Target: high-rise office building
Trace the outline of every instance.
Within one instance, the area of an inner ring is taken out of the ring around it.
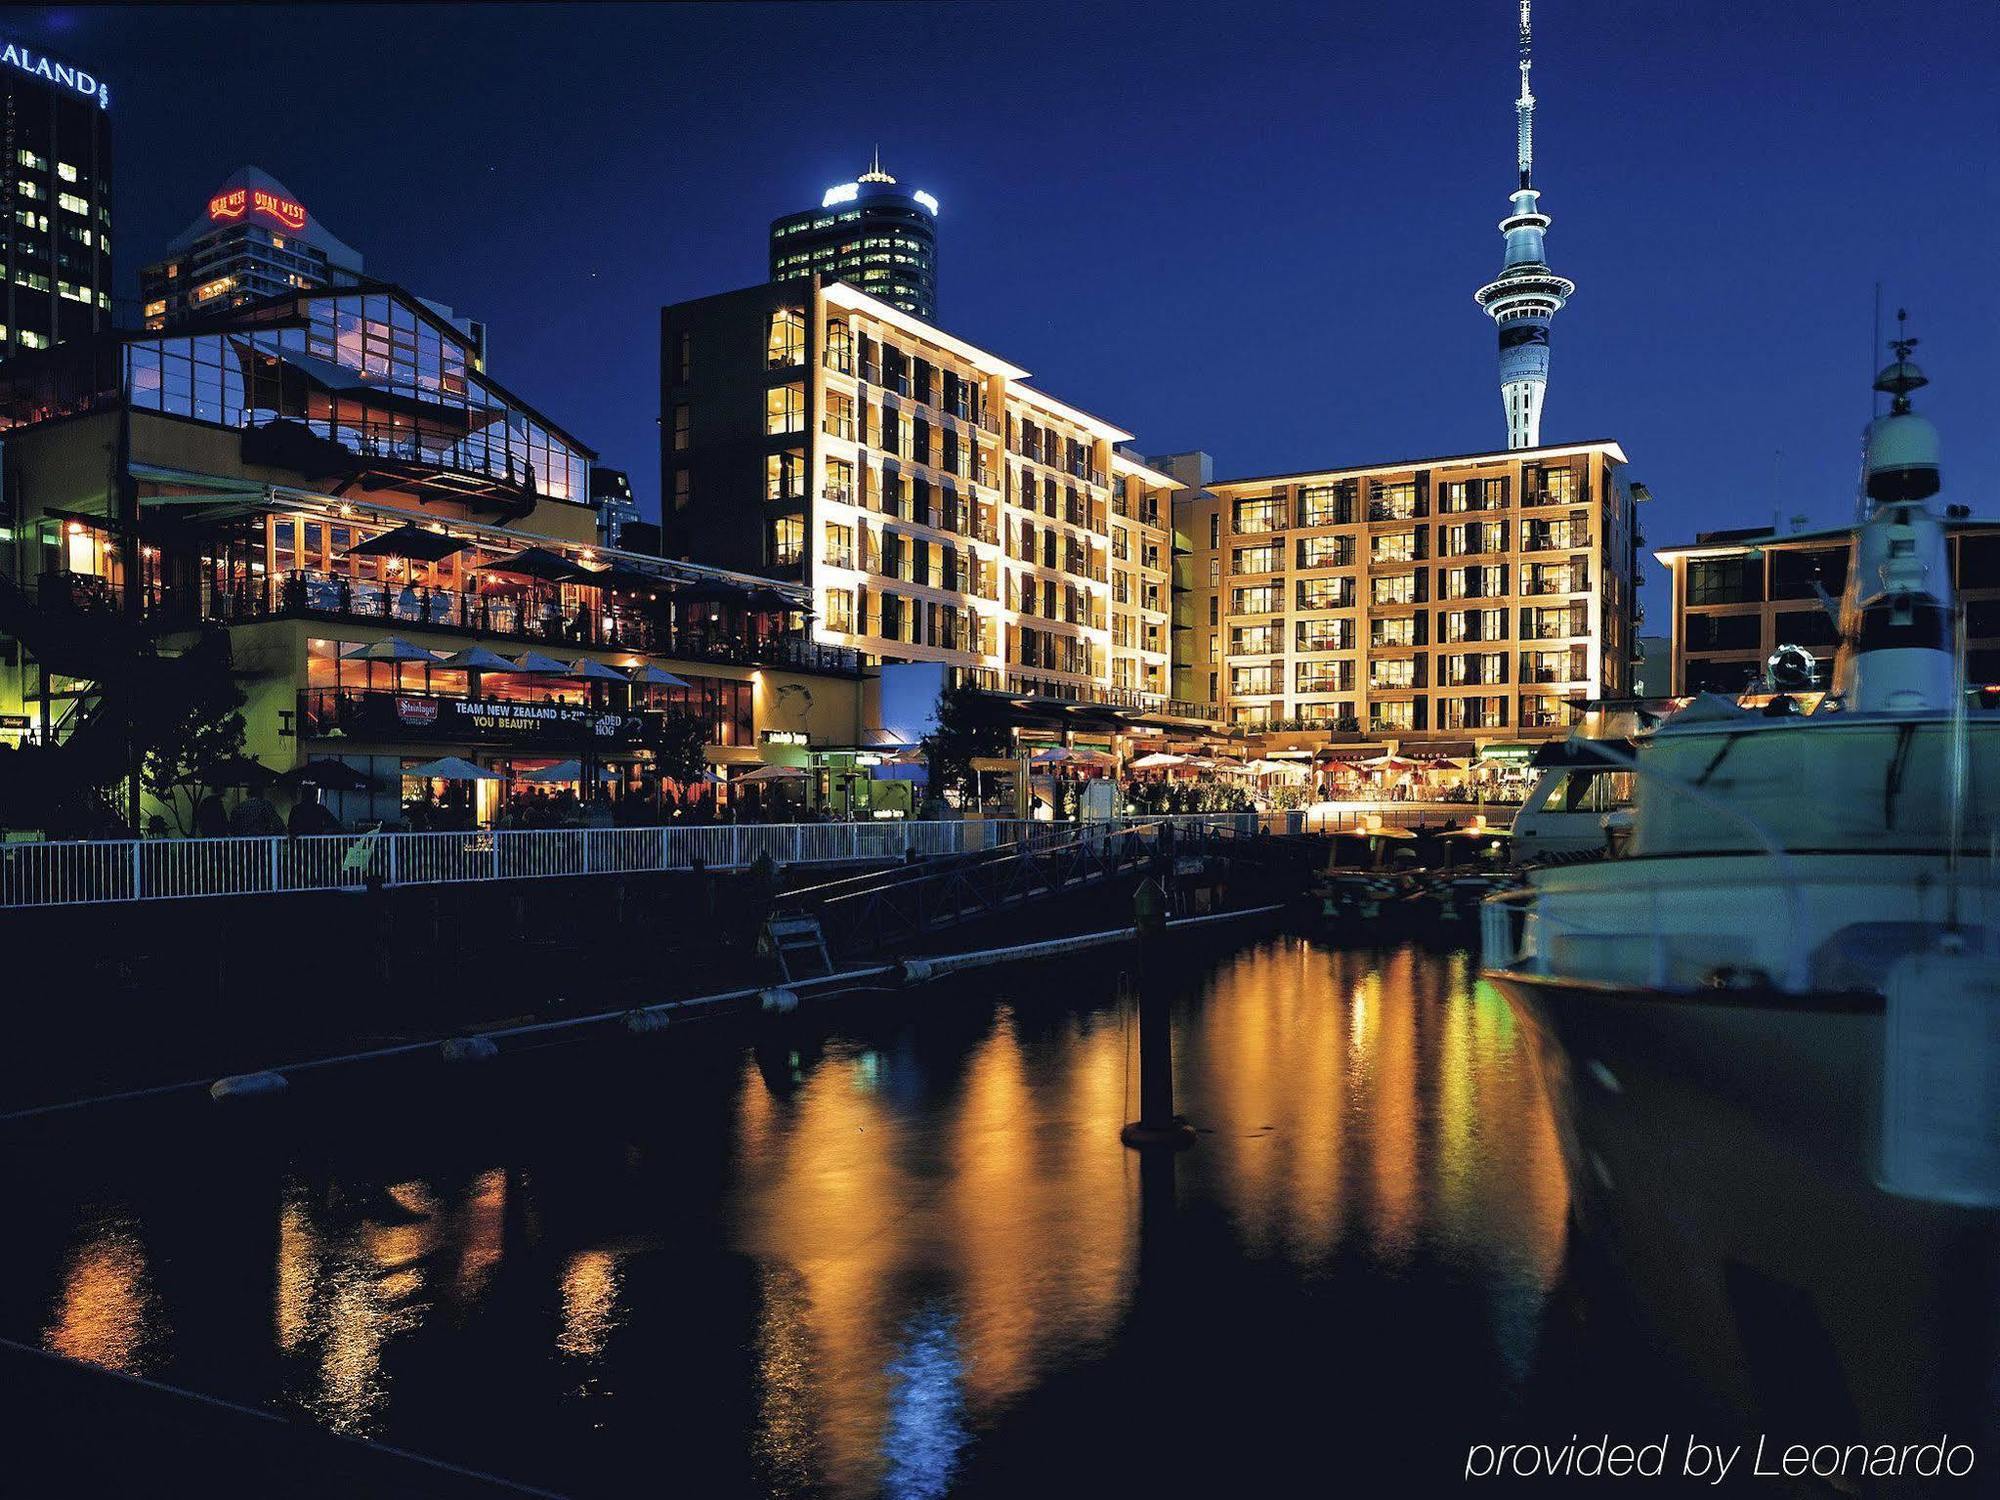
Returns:
[[[1483,740],[1565,733],[1580,702],[1629,696],[1635,647],[1636,489],[1624,479],[1625,455],[1615,443],[1601,441],[1220,481],[1183,494],[1175,525],[1189,539],[1188,629],[1176,636],[1177,693],[1215,706],[1231,724],[1252,728],[1312,727],[1356,735]]]
[[[304,290],[352,287],[369,283],[362,255],[330,232],[285,185],[260,168],[246,165],[230,175],[208,198],[201,214],[169,244],[166,255],[140,271],[142,322],[146,329],[165,330],[216,317],[232,309]],[[420,297],[424,305],[471,339],[476,369],[484,369],[489,351],[485,322],[460,316],[446,304]]]
[[[1534,97],[1530,89],[1531,45],[1530,0],[1519,0],[1519,92],[1516,103],[1518,188],[1512,193],[1512,211],[1499,225],[1506,244],[1502,275],[1479,289],[1475,298],[1497,325],[1500,381],[1508,427],[1508,446],[1518,450],[1540,445],[1540,423],[1549,367],[1549,338],[1552,319],[1575,291],[1575,282],[1554,273],[1547,265],[1544,235],[1551,221],[1538,207],[1539,192],[1532,186]]]
[[[589,471],[589,489],[590,501],[598,516],[597,526],[600,539],[607,547],[621,546],[620,537],[626,526],[639,520],[639,508],[626,471],[594,464]]]
[[[663,516],[667,553],[806,582],[814,600],[816,636],[877,661],[943,662],[961,684],[1019,696],[1165,709],[1169,691],[1173,479],[1119,448],[1131,434],[1027,384],[1027,371],[840,281],[808,276],[679,304],[663,309]]]
[[[930,323],[936,320],[937,292],[935,222],[940,206],[928,192],[907,190],[882,169],[878,150],[869,169],[856,180],[828,188],[818,208],[774,219],[770,231],[770,277],[775,282],[813,274],[845,281],[900,310]]]
[[[5,296],[0,305],[0,357],[93,334],[112,325],[112,161],[108,87],[91,74],[12,42],[0,47],[0,124],[5,157],[4,220],[0,220],[0,244],[5,254]]]

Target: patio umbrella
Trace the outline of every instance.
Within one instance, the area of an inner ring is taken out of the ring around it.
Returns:
[[[448,756],[403,770],[402,775],[407,779],[437,779],[451,781],[495,781],[503,779],[498,773],[478,766],[461,757]]]
[[[471,646],[437,660],[434,665],[440,669],[480,672],[509,672],[519,670],[514,663],[485,647]]]
[[[783,765],[766,765],[737,778],[737,783],[753,783],[804,780],[808,774],[803,768]]]
[[[342,653],[341,659],[392,662],[419,662],[435,664],[438,659],[434,653],[398,637],[390,637],[364,645],[356,646]]]
[[[1393,755],[1383,755],[1362,760],[1356,763],[1360,766],[1372,769],[1403,771],[1418,769],[1420,763],[1404,757]]]
[[[383,556],[415,561],[436,561],[472,546],[470,541],[455,539],[413,524],[405,524],[351,546],[347,549],[346,556]]]
[[[627,684],[631,680],[624,673],[590,658],[578,658],[568,669],[570,676],[592,680],[601,680]]]
[[[538,547],[529,547],[517,553],[482,565],[479,570],[484,573],[500,573],[544,581],[570,581],[582,576],[587,579],[588,572],[560,555]]]
[[[687,681],[652,664],[644,664],[634,669],[629,673],[630,679],[636,685],[675,687],[686,687],[691,686]]]
[[[534,652],[526,652],[511,662],[506,670],[527,674],[565,676],[573,675],[571,667],[545,655]]]
[[[1187,763],[1187,757],[1169,752],[1153,752],[1139,758],[1131,763],[1131,768],[1136,770],[1157,769],[1183,765]]]
[[[602,568],[590,569],[579,566],[572,575],[572,581],[585,585],[622,591],[656,593],[667,591],[671,586],[671,579],[618,564],[613,564]]]
[[[1069,761],[1075,756],[1075,752],[1063,746],[1053,746],[1033,754],[1030,759],[1031,765],[1050,765]]]
[[[235,787],[260,788],[271,786],[277,779],[278,775],[251,758],[233,756],[212,767],[201,779],[204,785],[213,788]]]
[[[773,588],[761,587],[749,591],[744,600],[744,606],[750,610],[762,612],[791,612],[805,608],[801,602]]]
[[[742,604],[751,597],[752,590],[744,586],[726,583],[718,580],[699,580],[677,588],[674,595],[675,599],[682,602]]]
[[[584,780],[579,760],[570,759],[536,770],[522,773],[519,780],[538,783],[577,783]],[[600,780],[614,780],[617,774],[609,768],[600,766],[597,773]]]
[[[346,792],[361,792],[370,790],[372,783],[366,775],[341,761],[326,759],[313,759],[279,777],[279,783],[294,786],[313,786],[323,791]]]

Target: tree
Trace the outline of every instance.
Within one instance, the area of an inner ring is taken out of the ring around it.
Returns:
[[[705,720],[689,712],[677,710],[664,714],[655,742],[655,754],[660,775],[677,783],[684,788],[699,782],[707,765],[705,752],[709,739],[709,728]]]
[[[206,791],[216,790],[213,778],[243,754],[246,726],[241,710],[247,700],[234,681],[227,652],[210,651],[182,657],[176,683],[179,692],[169,717],[156,728],[140,769],[143,790],[166,807],[183,835],[193,831],[195,810]]]
[[[921,742],[928,764],[930,793],[934,798],[949,790],[963,795],[975,786],[972,764],[974,758],[1006,755],[1011,747],[1010,737],[1002,726],[984,716],[975,695],[965,688],[949,688],[940,693],[934,712],[936,726]]]

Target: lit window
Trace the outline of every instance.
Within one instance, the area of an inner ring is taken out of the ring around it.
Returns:
[[[64,210],[78,214],[87,216],[90,209],[89,201],[72,193],[62,193],[58,195],[59,206]]]
[[[163,315],[166,309],[166,303],[163,299],[146,303],[144,310],[144,315],[149,318]]]
[[[775,435],[802,431],[804,426],[804,393],[802,385],[784,385],[771,388],[767,393],[767,433]]]
[[[32,349],[41,349],[49,347],[49,339],[41,333],[32,330],[22,329],[19,335],[19,341],[24,347]]]
[[[48,161],[30,150],[24,148],[18,151],[18,160],[21,166],[34,170],[46,170]]]
[[[69,183],[75,183],[79,181],[79,172],[75,166],[66,162],[57,162],[57,173],[62,180]]]
[[[767,359],[771,368],[787,367],[803,363],[805,356],[805,326],[803,313],[799,308],[779,308],[771,314],[767,345]]]
[[[691,408],[685,404],[679,404],[674,407],[673,414],[672,441],[674,450],[686,450],[691,444]]]

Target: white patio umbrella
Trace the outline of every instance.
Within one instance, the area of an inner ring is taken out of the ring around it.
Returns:
[[[686,680],[649,663],[631,670],[629,675],[632,682],[637,685],[673,687],[686,687],[691,686]]]
[[[579,783],[584,780],[579,760],[570,759],[536,770],[522,773],[520,780],[538,783]],[[614,780],[617,774],[609,768],[600,766],[597,773],[600,780]]]
[[[409,779],[437,779],[451,781],[495,781],[503,779],[499,774],[456,756],[447,756],[403,771],[402,775]]]
[[[437,660],[435,666],[441,669],[480,672],[507,672],[517,670],[514,663],[494,652],[481,646],[468,647]]]
[[[367,644],[354,647],[342,653],[342,660],[361,660],[391,662],[420,662],[436,664],[438,660],[436,653],[394,636]]]
[[[1137,770],[1160,769],[1187,764],[1188,757],[1170,752],[1153,752],[1139,758],[1131,763],[1131,768]]]
[[[737,784],[757,782],[773,782],[805,779],[808,773],[802,768],[794,766],[778,765],[766,765],[744,775],[735,778]]]
[[[519,673],[564,676],[574,675],[570,666],[545,655],[531,651],[523,653],[510,664],[509,670]]]
[[[1074,758],[1074,752],[1063,746],[1053,746],[1037,752],[1031,756],[1031,765],[1049,765],[1068,761]]]

